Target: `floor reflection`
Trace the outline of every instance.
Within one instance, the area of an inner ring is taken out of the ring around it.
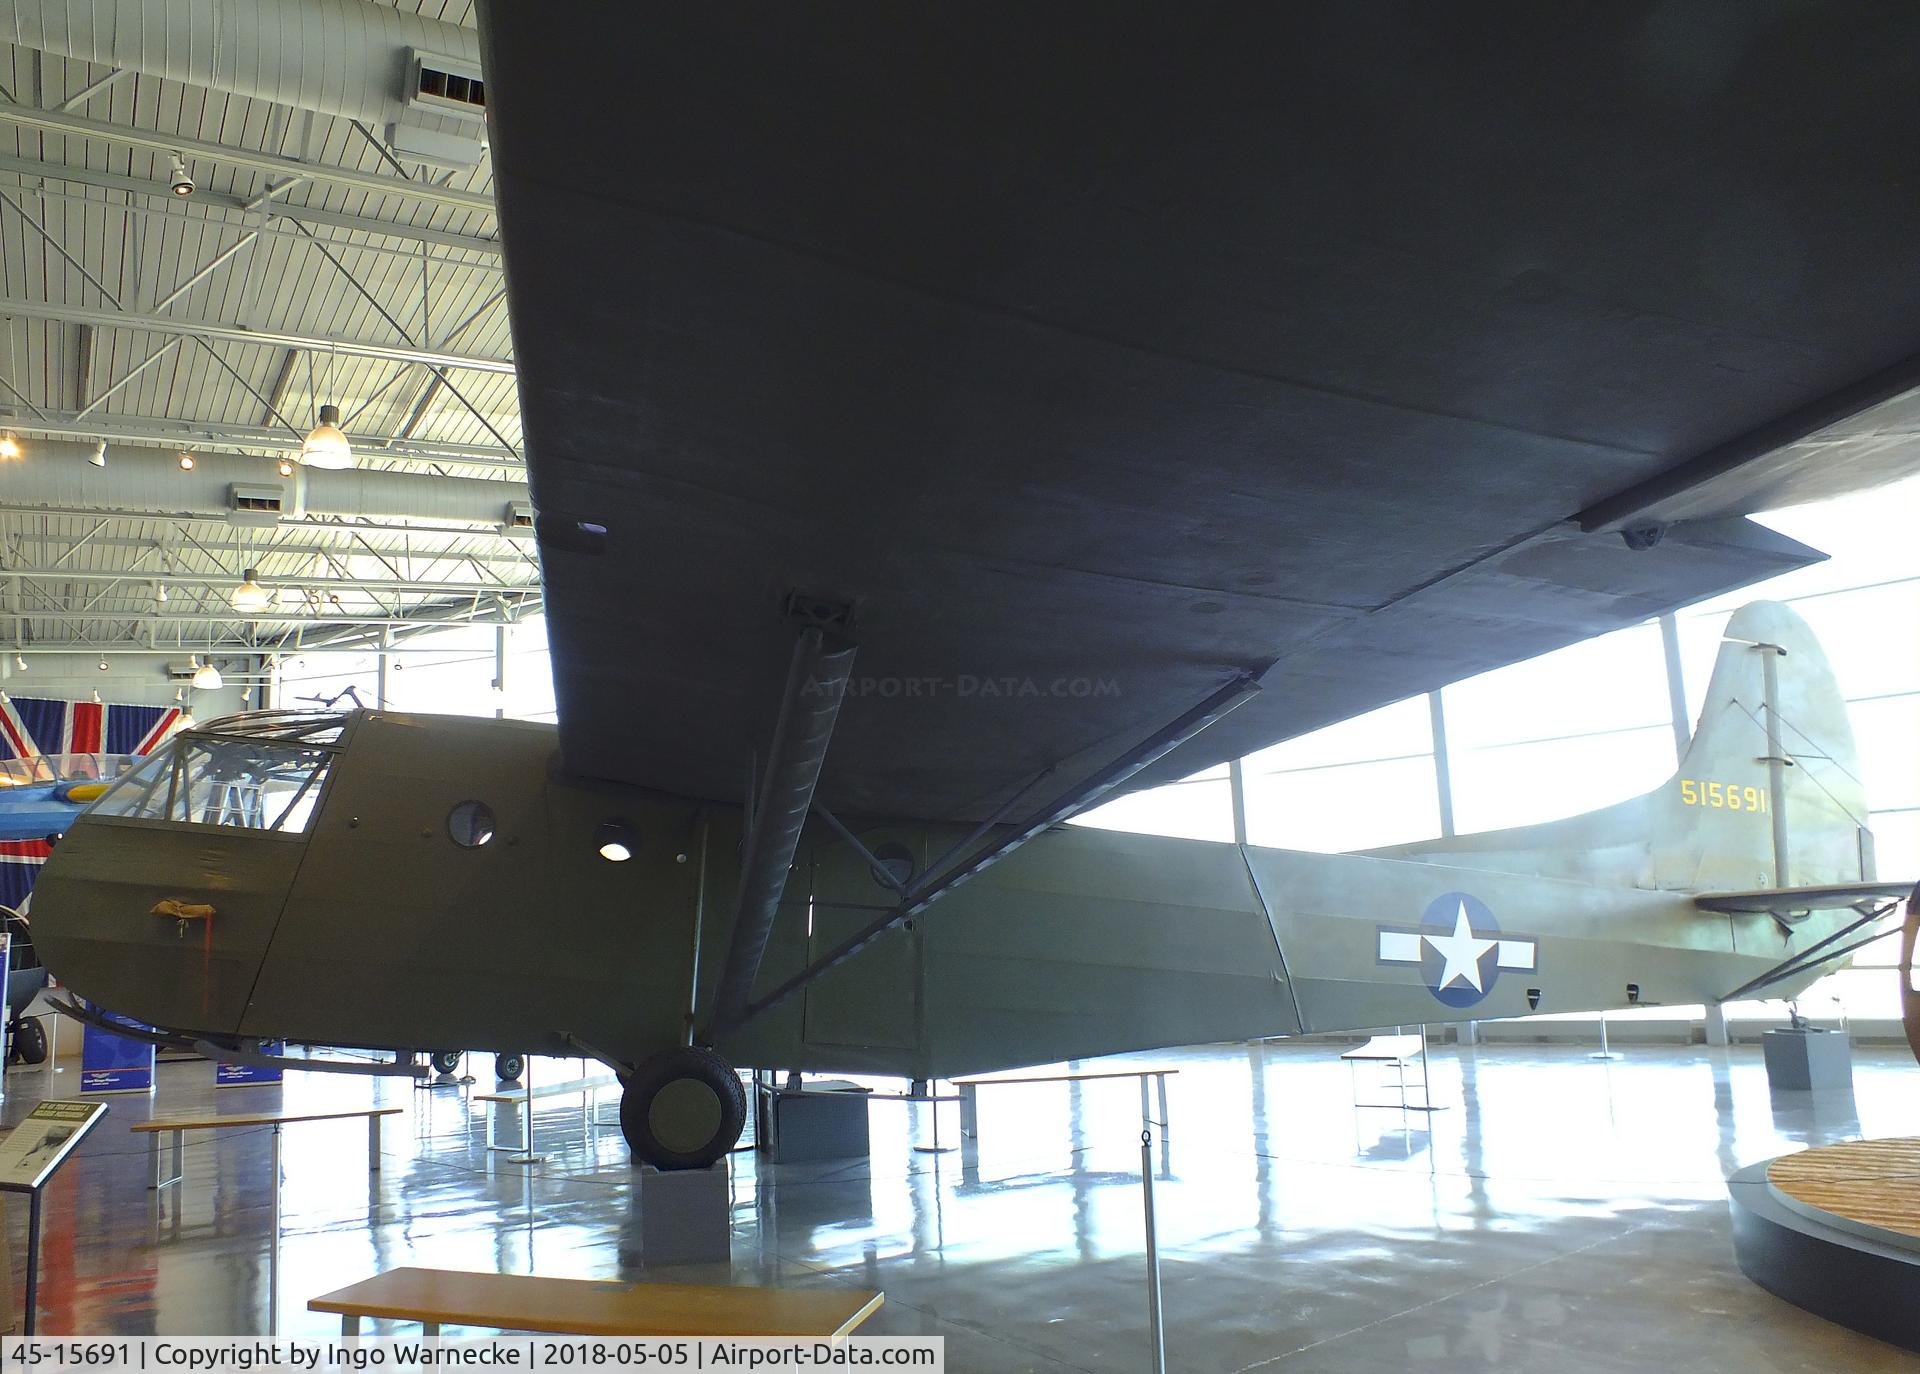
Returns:
[[[1770,1094],[1757,1051],[1630,1047],[1616,1064],[1589,1060],[1583,1047],[1485,1046],[1432,1053],[1433,1113],[1358,1108],[1337,1047],[1275,1043],[1140,1058],[1172,1067],[1168,1127],[1154,1149],[1168,1345],[1174,1367],[1200,1370],[1430,1368],[1519,1370],[1920,1369],[1920,1360],[1823,1324],[1748,1285],[1731,1262],[1722,1179],[1735,1168],[1803,1145],[1867,1135],[1920,1133],[1915,1067],[1894,1050],[1860,1049],[1852,1093]],[[747,1152],[732,1159],[733,1261],[721,1266],[648,1265],[611,1094],[593,1111],[564,1096],[536,1103],[532,1169],[491,1148],[470,1089],[302,1076],[284,1086],[213,1091],[208,1064],[163,1065],[156,1095],[124,1097],[48,1191],[42,1276],[43,1333],[214,1334],[265,1330],[271,1213],[267,1130],[188,1137],[185,1184],[154,1199],[143,1142],[126,1128],[148,1116],[386,1102],[410,1107],[387,1127],[381,1172],[369,1175],[359,1121],[288,1125],[284,1138],[281,1331],[326,1336],[335,1324],[304,1311],[306,1297],[400,1263],[560,1275],[881,1287],[889,1299],[870,1330],[947,1335],[954,1370],[1140,1369],[1144,1328],[1139,1092],[1131,1079],[1005,1087],[980,1093],[978,1136],[945,1153],[916,1153],[917,1145],[960,1142],[954,1105],[876,1104],[871,1160],[771,1167]],[[15,1123],[49,1087],[45,1073],[14,1071],[0,1121]],[[523,1148],[516,1117],[501,1123],[497,1144]],[[6,1215],[16,1256],[24,1237],[24,1208]]]

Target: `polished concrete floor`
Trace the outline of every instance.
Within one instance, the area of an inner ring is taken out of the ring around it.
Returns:
[[[1355,1107],[1349,1071],[1329,1045],[1206,1048],[1134,1061],[1170,1065],[1170,1132],[1154,1157],[1170,1370],[1694,1372],[1920,1370],[1920,1358],[1831,1326],[1749,1285],[1732,1262],[1723,1178],[1739,1166],[1815,1142],[1920,1131],[1920,1069],[1892,1049],[1859,1050],[1853,1094],[1770,1094],[1757,1051],[1635,1047],[1608,1064],[1573,1046],[1435,1049],[1433,1115]],[[43,1252],[42,1333],[249,1334],[266,1330],[271,1209],[268,1134],[260,1129],[189,1138],[186,1183],[153,1203],[143,1142],[126,1127],[149,1116],[383,1100],[410,1108],[388,1128],[382,1172],[369,1176],[359,1123],[289,1126],[285,1138],[280,1310],[282,1334],[326,1336],[338,1326],[303,1309],[307,1297],[398,1264],[562,1275],[876,1287],[888,1297],[868,1332],[945,1335],[954,1371],[1147,1370],[1139,1095],[1131,1081],[1022,1086],[982,1092],[978,1143],[956,1153],[915,1153],[931,1129],[926,1106],[874,1103],[872,1161],[777,1166],[734,1156],[732,1266],[649,1266],[640,1250],[625,1150],[616,1127],[586,1128],[577,1098],[546,1099],[534,1129],[542,1164],[530,1170],[489,1153],[460,1090],[302,1074],[283,1087],[213,1090],[210,1064],[163,1065],[156,1094],[112,1098],[112,1113],[50,1187]],[[73,1096],[75,1074],[13,1070],[0,1124],[13,1124],[41,1095]],[[7,1218],[17,1257],[25,1220],[15,1205]],[[1377,1072],[1358,1084],[1370,1096],[1390,1083]],[[572,1070],[541,1063],[535,1081]],[[944,1106],[943,1144],[958,1133]]]

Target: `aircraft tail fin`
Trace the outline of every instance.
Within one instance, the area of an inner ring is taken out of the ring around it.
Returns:
[[[1846,706],[1824,653],[1805,621],[1781,603],[1754,602],[1735,613],[1726,629],[1693,737],[1679,770],[1654,791],[1594,812],[1503,831],[1474,833],[1368,851],[1373,855],[1599,883],[1696,892],[1740,892],[1873,881],[1875,876],[1865,796]],[[1776,737],[1780,762],[1777,778],[1771,762]],[[1777,728],[1770,734],[1769,714],[1777,714]]]
[[[1805,621],[1781,603],[1754,602],[1735,613],[1726,629],[1691,744],[1677,773],[1649,799],[1650,849],[1655,887],[1710,891],[1870,880],[1874,877],[1865,793],[1846,706],[1824,653]]]

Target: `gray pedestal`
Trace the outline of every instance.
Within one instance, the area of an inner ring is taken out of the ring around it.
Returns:
[[[1804,1029],[1781,1029],[1764,1032],[1762,1039],[1764,1058],[1771,1090],[1851,1089],[1851,1050],[1848,1036],[1835,1031],[1809,1027]]]
[[[774,1162],[785,1163],[865,1157],[870,1153],[868,1090],[844,1081],[824,1081],[807,1085],[803,1091],[772,1090],[768,1150]]]
[[[730,1232],[731,1214],[727,1160],[723,1159],[705,1169],[662,1171],[643,1164],[636,1172],[634,1205],[639,1227],[639,1259],[648,1264],[724,1262],[730,1259]]]

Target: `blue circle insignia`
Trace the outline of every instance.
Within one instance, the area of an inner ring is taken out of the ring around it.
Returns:
[[[1464,1009],[1478,1004],[1490,994],[1499,975],[1500,927],[1491,910],[1472,894],[1451,891],[1435,899],[1423,912],[1421,924],[1421,968],[1424,981],[1438,1001],[1449,1007]]]

